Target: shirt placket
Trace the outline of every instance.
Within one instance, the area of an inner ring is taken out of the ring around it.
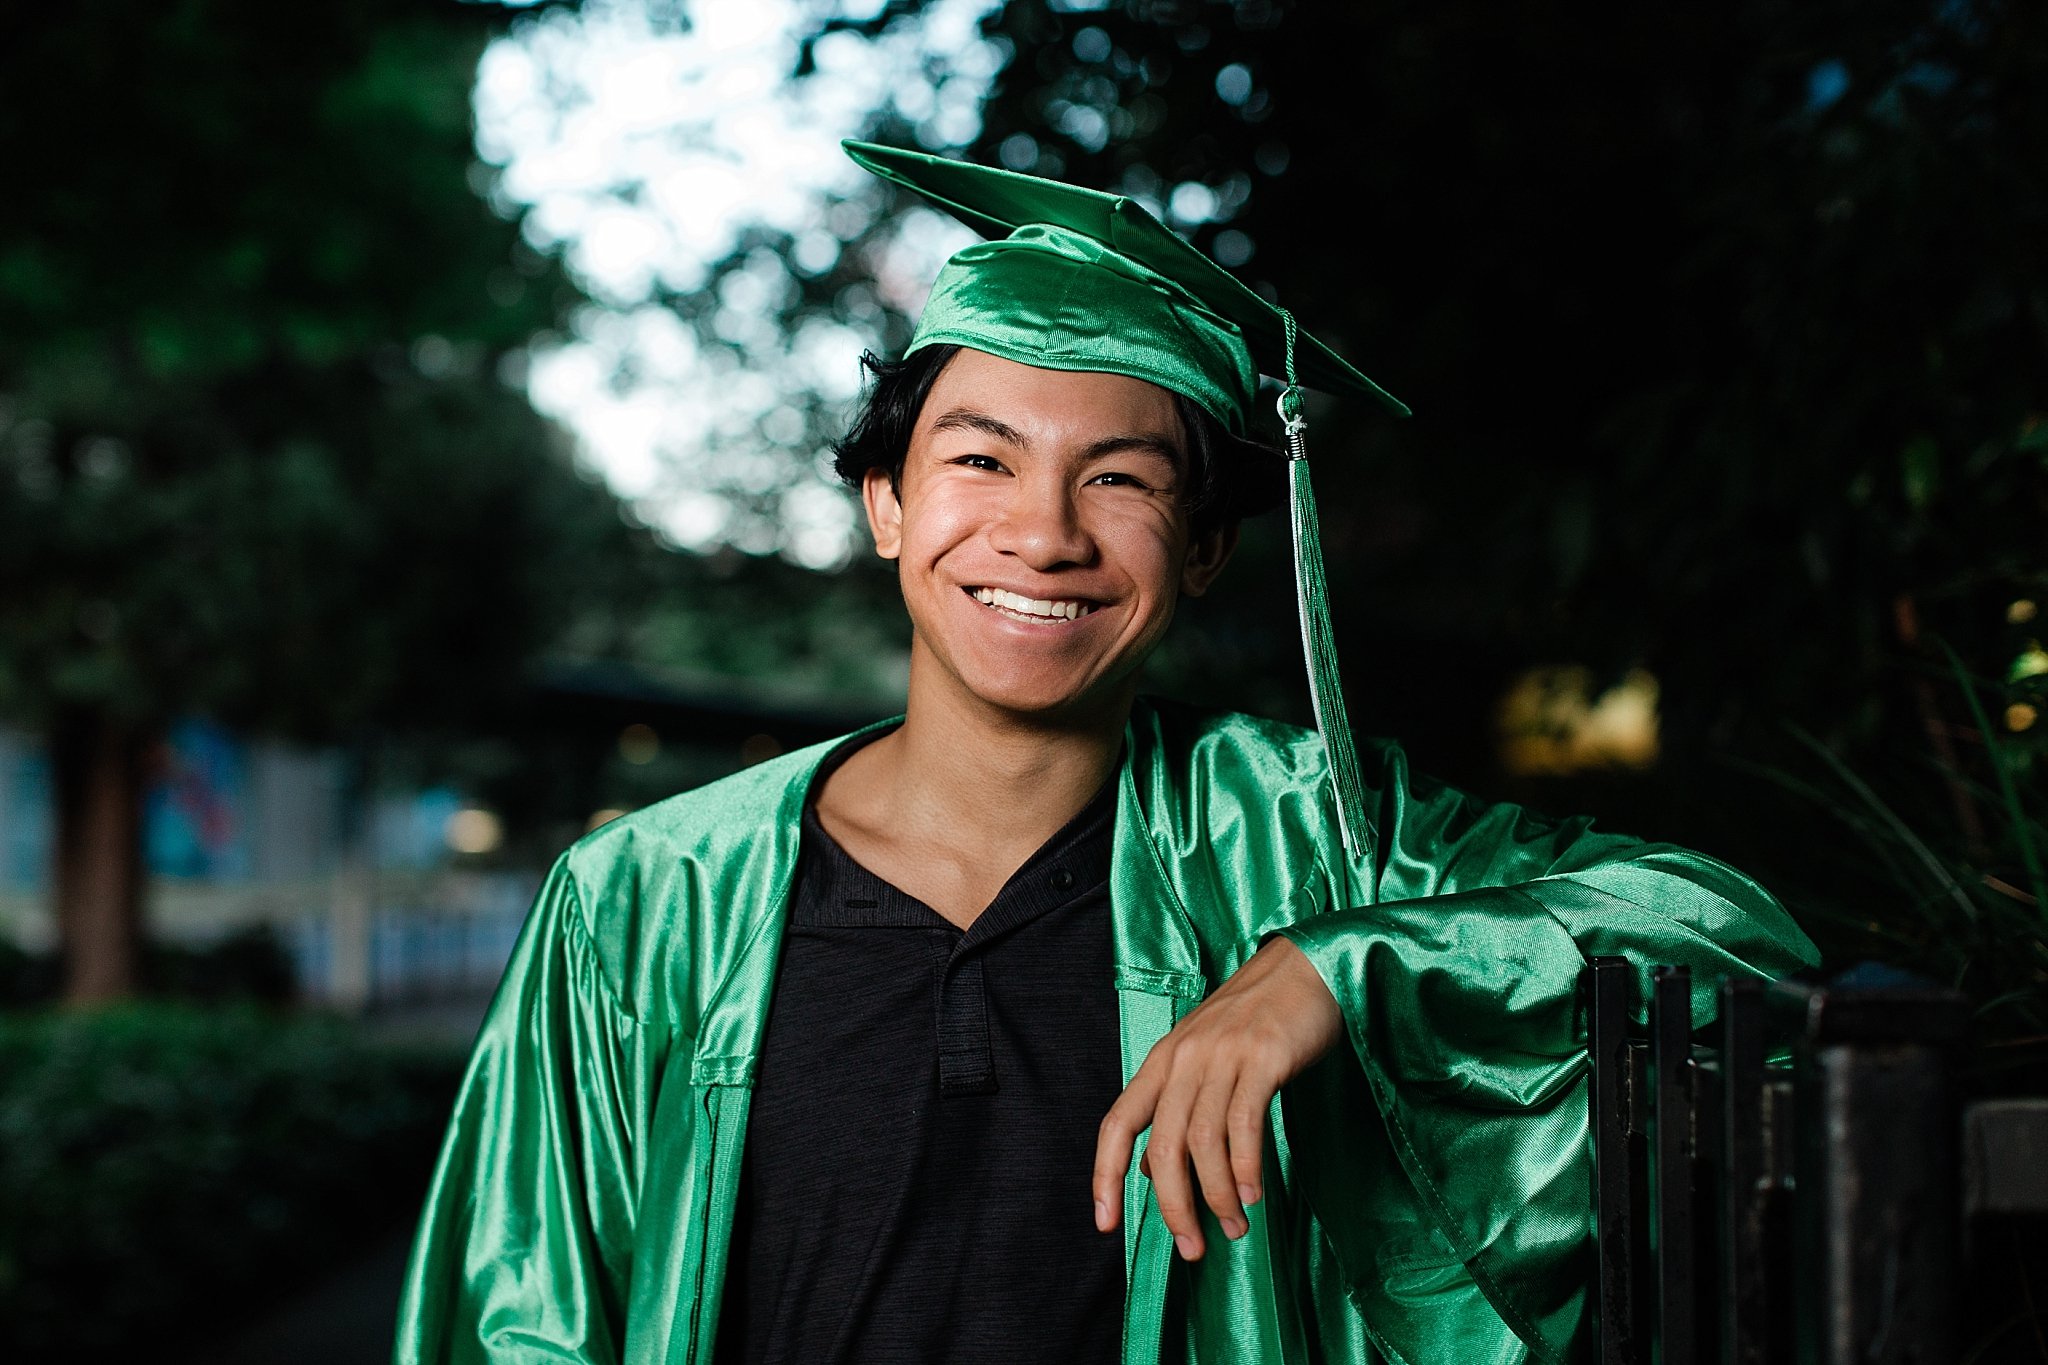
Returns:
[[[997,939],[1062,906],[1075,896],[1078,878],[1065,862],[1028,869],[1006,887],[970,929],[934,935],[934,1011],[940,1092],[951,1095],[989,1094],[996,1088],[986,974],[986,954]]]

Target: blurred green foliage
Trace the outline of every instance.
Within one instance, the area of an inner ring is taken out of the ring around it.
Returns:
[[[399,778],[480,788],[550,841],[600,806],[650,798],[592,780],[612,742],[536,733],[536,661],[606,661],[737,678],[762,677],[887,711],[903,632],[888,579],[872,569],[827,579],[776,561],[675,555],[573,463],[565,436],[535,414],[521,391],[527,345],[553,336],[583,297],[491,202],[494,171],[476,160],[469,99],[478,53],[509,16],[499,5],[395,0],[304,10],[239,0],[182,0],[139,14],[102,2],[25,13],[0,48],[0,158],[26,187],[0,222],[0,717],[35,728],[110,718],[144,735],[170,717],[202,712],[240,728],[350,745],[358,786]]]
[[[523,245],[517,225],[489,207],[490,176],[473,149],[469,97],[478,55],[506,15],[498,6],[387,0],[317,8],[244,0],[178,0],[144,9],[91,0],[18,13],[0,50],[0,160],[16,189],[0,222],[0,690],[0,722],[41,730],[50,747],[56,810],[54,896],[72,997],[118,996],[136,988],[140,917],[136,820],[152,738],[173,717],[204,714],[241,729],[330,741],[395,730],[476,732],[505,722],[525,689],[527,664],[587,605],[639,573],[613,498],[574,466],[566,438],[534,412],[519,387],[526,346],[581,299],[555,262]]]
[[[487,181],[471,146],[468,92],[477,54],[503,14],[494,7],[399,0],[312,9],[235,0],[181,0],[142,11],[109,3],[38,7],[19,15],[0,54],[0,158],[18,189],[0,226],[0,580],[0,713],[35,725],[62,708],[91,708],[145,723],[196,710],[273,729],[320,733],[382,714],[427,722],[468,716],[516,681],[520,664],[572,611],[623,530],[606,495],[574,472],[564,442],[500,373],[579,296],[483,199]]]
[[[422,1195],[455,1082],[454,1058],[380,1051],[339,1021],[266,1012],[151,1005],[87,1014],[0,1016],[0,1353],[11,1359],[131,1359],[177,1355],[193,1330],[226,1331],[245,1314],[219,1305],[261,1303],[309,1272],[329,1266],[406,1216]]]
[[[759,680],[796,695],[806,694],[883,715],[900,708],[908,631],[892,567],[868,554],[838,573],[825,574],[803,569],[782,559],[725,549],[706,555],[655,552],[643,556],[632,590],[589,603],[558,639],[553,653],[559,658],[626,660],[657,670],[681,670],[732,680]]]
[[[2048,713],[2048,675],[2026,675],[2015,681],[1973,677],[1952,650],[1946,650],[1949,676],[1927,669],[1920,679],[1930,709],[1957,704],[1970,723],[1955,736],[1936,735],[1933,751],[1864,759],[1862,771],[1803,730],[1794,732],[1809,761],[1799,764],[1739,764],[1785,795],[1763,809],[1788,814],[1805,837],[1806,856],[1784,867],[1774,889],[1804,910],[1808,926],[1838,959],[1871,958],[1897,963],[1965,991],[1978,1017],[1973,1083],[1990,1090],[2048,1091],[2048,829],[2048,790],[2038,749],[2014,743],[1998,713],[2012,706]],[[1956,737],[1979,740],[1983,752],[1965,755]]]

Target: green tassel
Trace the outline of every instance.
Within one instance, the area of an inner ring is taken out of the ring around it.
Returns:
[[[1290,475],[1292,540],[1301,632],[1315,720],[1326,750],[1344,848],[1355,858],[1367,857],[1371,828],[1365,814],[1359,763],[1345,705],[1331,621],[1316,501],[1306,455],[1301,393],[1294,375],[1295,320],[1285,309],[1287,387],[1277,405],[1283,420]]]
[[[1341,833],[1347,851],[1355,857],[1365,857],[1370,828],[1365,815],[1359,764],[1346,711],[1333,635],[1313,484],[1298,428],[1289,432],[1291,510],[1300,623],[1315,721],[1326,748],[1333,783]]]

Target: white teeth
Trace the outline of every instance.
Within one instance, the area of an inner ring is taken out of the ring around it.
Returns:
[[[1033,599],[1001,589],[983,587],[974,589],[972,594],[977,601],[1015,615],[1043,619],[1073,620],[1090,613],[1095,607],[1084,602],[1069,600]]]

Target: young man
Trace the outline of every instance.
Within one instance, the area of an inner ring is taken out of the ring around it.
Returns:
[[[1186,596],[1221,573],[1266,468],[1244,439],[1259,368],[1372,395],[1376,387],[1127,202],[1001,172],[855,144],[855,157],[999,238],[959,252],[938,280],[907,359],[885,367],[840,463],[859,482],[879,554],[896,561],[912,628],[912,680],[902,721],[762,765],[608,825],[569,850],[548,880],[478,1041],[416,1246],[400,1325],[399,1361],[1560,1360],[1582,1345],[1591,1190],[1575,984],[1591,953],[1690,964],[1703,1009],[1719,972],[1777,973],[1811,960],[1811,947],[1766,892],[1710,858],[1479,804],[1413,776],[1390,745],[1357,753],[1339,711],[1298,422],[1287,404],[1304,619],[1321,735],[1246,717],[1199,715],[1137,699],[1137,672]]]

